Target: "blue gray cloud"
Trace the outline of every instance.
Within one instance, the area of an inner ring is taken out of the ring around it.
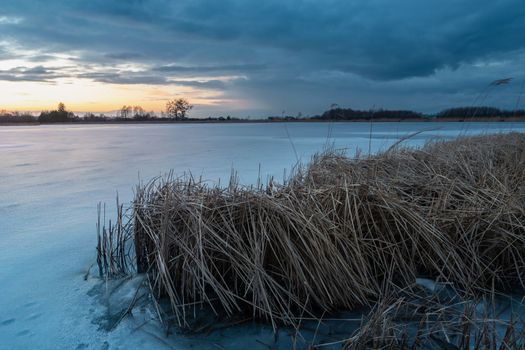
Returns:
[[[334,102],[355,107],[417,108],[424,111],[435,110],[445,105],[468,104],[491,80],[508,76],[523,79],[525,48],[525,7],[522,0],[445,0],[432,2],[416,0],[370,0],[365,2],[353,0],[266,0],[189,0],[185,1],[153,0],[115,0],[68,1],[3,0],[0,27],[0,60],[11,54],[5,43],[12,43],[37,53],[26,58],[40,63],[57,54],[74,54],[79,71],[13,72],[1,71],[0,79],[40,79],[47,81],[63,75],[119,84],[177,84],[221,90],[225,98],[244,99],[252,106],[241,112],[277,113],[284,109],[291,112],[318,113]],[[511,87],[501,93],[493,104],[504,106],[510,105],[519,89]],[[113,68],[118,63],[137,64],[141,71]],[[225,75],[235,76],[228,84],[216,78]]]

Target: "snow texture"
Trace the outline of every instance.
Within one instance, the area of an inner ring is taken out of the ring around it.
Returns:
[[[97,203],[104,202],[113,209],[117,190],[123,203],[131,200],[133,187],[140,180],[163,174],[173,169],[176,175],[188,171],[211,181],[227,181],[233,167],[239,172],[241,184],[255,183],[260,173],[263,180],[272,174],[278,181],[299,160],[306,163],[312,154],[333,143],[336,148],[345,148],[351,156],[359,147],[364,154],[386,149],[401,137],[422,130],[428,130],[404,142],[418,147],[431,138],[451,138],[459,135],[525,130],[525,123],[400,123],[315,123],[142,125],[76,125],[0,127],[0,349],[42,348],[49,349],[200,348],[217,348],[217,344],[229,348],[267,348],[265,339],[272,339],[271,329],[263,325],[245,325],[203,336],[172,334],[167,338],[161,328],[150,319],[155,316],[146,303],[135,308],[132,315],[118,322],[128,300],[134,297],[141,276],[125,281],[119,286],[101,281],[88,272],[95,259]],[[279,343],[284,348],[289,347],[291,337],[283,337]],[[115,216],[111,209],[107,209],[107,218]]]

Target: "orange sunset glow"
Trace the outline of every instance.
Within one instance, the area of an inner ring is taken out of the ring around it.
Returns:
[[[247,79],[244,75],[222,74],[212,74],[171,75],[167,73],[157,76],[146,75],[147,70],[153,68],[147,64],[128,62],[115,64],[109,67],[103,64],[96,65],[83,62],[79,54],[75,55],[59,53],[53,54],[43,62],[33,62],[31,58],[42,53],[22,48],[18,42],[5,41],[0,43],[13,56],[22,57],[0,60],[0,71],[7,76],[3,79],[0,73],[0,91],[7,92],[0,95],[0,109],[8,111],[37,112],[54,109],[59,101],[65,103],[74,112],[108,113],[119,109],[123,105],[138,105],[148,111],[159,112],[165,110],[166,101],[175,97],[183,97],[191,100],[194,105],[204,110],[218,106],[234,109],[246,106],[246,101],[225,96],[224,92],[215,88],[210,89],[206,88],[207,83],[224,84],[234,80]],[[12,20],[9,24],[19,24]],[[192,69],[192,67],[182,67],[182,69]]]
[[[0,95],[0,104],[4,109],[16,111],[36,111],[54,109],[58,101],[62,101],[72,110],[79,112],[106,112],[115,110],[126,104],[137,104],[147,110],[160,111],[165,108],[166,101],[174,96],[181,95],[191,99],[194,103],[204,106],[210,106],[220,103],[226,103],[230,101],[221,101],[221,93],[174,85],[161,86],[109,84],[84,80],[71,81],[61,80],[52,83],[32,82],[0,82],[0,91],[10,91],[9,95],[4,94]]]
[[[58,69],[63,73],[71,74],[69,77],[54,78],[44,81],[10,81],[0,80],[0,91],[9,92],[0,95],[0,105],[2,109],[14,111],[35,111],[48,110],[56,107],[57,101],[62,101],[72,110],[78,112],[87,112],[102,113],[115,110],[126,104],[139,105],[149,111],[164,111],[166,101],[175,96],[183,96],[198,105],[203,107],[221,104],[230,105],[234,107],[237,102],[240,106],[243,102],[225,98],[220,91],[185,86],[170,82],[169,77],[163,85],[140,84],[134,83],[130,84],[106,83],[87,78],[82,78],[82,73],[79,68],[71,64],[71,58],[61,58],[49,63],[45,66],[23,61],[19,59],[0,61],[0,69],[15,71],[21,67],[25,67],[23,73],[34,70],[51,71]],[[184,83],[215,81],[226,81],[238,78],[229,76],[209,77],[204,77],[183,78],[177,81]],[[124,65],[116,68],[120,70],[125,70],[124,75],[144,68],[131,65]],[[96,74],[97,68],[91,68]]]

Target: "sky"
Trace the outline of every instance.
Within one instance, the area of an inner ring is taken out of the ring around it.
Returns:
[[[481,104],[511,109],[523,106],[520,99],[525,77],[525,0],[303,0],[44,0],[1,0],[0,12],[0,110],[38,111],[55,108],[60,100],[71,110],[78,112],[107,112],[117,110],[123,105],[140,105],[148,110],[162,111],[168,99],[185,97],[195,106],[190,116],[200,117],[228,115],[241,117],[279,115],[315,115],[329,109],[332,104],[358,109],[382,108],[415,110],[429,114],[448,107]],[[508,77],[514,78],[510,84],[487,90],[489,82]]]

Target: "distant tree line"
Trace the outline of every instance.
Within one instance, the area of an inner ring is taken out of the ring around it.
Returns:
[[[5,110],[1,110],[0,113],[0,124],[3,123],[33,123],[37,122],[37,117],[27,113],[13,112],[9,112]]]
[[[0,123],[40,123],[111,122],[148,121],[154,122],[185,121],[231,121],[254,120],[219,116],[215,117],[201,118],[189,118],[188,113],[193,107],[186,99],[176,99],[167,102],[165,111],[158,114],[152,111],[147,112],[140,106],[124,106],[112,116],[101,114],[88,113],[83,116],[78,116],[67,110],[63,103],[59,103],[56,110],[41,112],[38,117],[27,113],[0,111]],[[383,120],[411,120],[448,119],[467,120],[471,118],[498,118],[502,119],[514,117],[525,118],[525,110],[504,110],[492,107],[462,107],[446,109],[436,114],[424,114],[408,110],[388,110],[384,109],[374,110],[356,110],[349,108],[334,107],[320,115],[305,118],[300,112],[297,116],[286,116],[283,111],[282,116],[271,116],[266,119],[271,122],[306,120],[318,120],[322,121],[329,120],[341,121],[350,120],[354,121]]]
[[[328,120],[359,120],[382,119],[416,119],[424,117],[424,115],[420,113],[408,110],[356,110],[349,108],[338,108],[333,108],[325,112],[321,115],[312,117],[313,119]]]
[[[382,109],[376,110],[356,110],[349,108],[333,108],[320,115],[312,117],[312,119],[323,120],[374,120],[372,119],[386,120],[393,119],[391,120],[438,119],[457,119],[464,120],[470,118],[498,118],[525,117],[525,110],[504,110],[492,107],[479,106],[481,107],[462,107],[446,109],[436,114],[424,114],[409,110],[386,110]]]
[[[55,110],[49,111],[42,111],[38,117],[32,115],[27,113],[22,114],[17,112],[0,111],[0,123],[63,123],[86,122],[145,121],[176,121],[189,120],[187,113],[194,107],[186,99],[181,98],[173,100],[167,102],[165,113],[164,110],[159,116],[153,111],[147,112],[140,106],[129,106],[125,105],[112,116],[107,116],[103,114],[96,115],[92,113],[88,113],[81,117],[76,115],[72,112],[67,110],[65,104],[60,102]],[[209,120],[214,120],[210,116]],[[217,117],[216,120],[221,120]]]
[[[481,117],[479,118],[488,117],[495,117],[504,118],[520,116],[525,116],[525,110],[501,110],[497,108],[491,107],[462,107],[458,108],[453,108],[444,110],[440,112],[435,116],[438,118],[468,118]]]

